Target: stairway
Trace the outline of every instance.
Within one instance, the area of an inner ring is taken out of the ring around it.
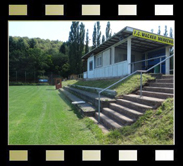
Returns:
[[[116,103],[111,103],[110,102],[109,107],[105,107],[101,110],[100,115],[100,125],[102,125],[109,130],[110,129],[117,129],[127,125],[130,125],[135,122],[138,118],[144,114],[146,110],[152,109],[156,109],[165,99],[170,97],[174,97],[173,92],[173,75],[163,75],[160,79],[156,79],[156,81],[151,83],[149,83],[149,85],[143,87],[142,92],[142,97],[140,97],[140,93],[139,89],[135,94],[132,94],[124,95],[123,98],[119,99],[116,100]],[[95,120],[93,117],[93,120],[97,121],[98,119],[98,112],[95,112]]]

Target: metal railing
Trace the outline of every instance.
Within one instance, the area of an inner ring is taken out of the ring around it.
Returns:
[[[162,63],[174,56],[175,55],[170,55],[172,56],[169,56],[155,65],[151,67],[147,70],[137,70],[126,76],[116,82],[109,86],[104,89],[102,89],[102,90],[98,92],[98,123],[100,123],[100,94],[106,90],[112,87],[120,82],[133,75],[139,72],[140,72],[140,97],[142,97],[142,73],[145,73],[151,70]]]
[[[132,67],[132,71],[134,71],[135,65],[135,64],[143,62],[146,62],[151,60],[160,59],[160,62],[163,60],[161,59],[167,57],[164,55],[162,56],[156,57],[147,59],[134,62],[132,62],[130,63]],[[160,74],[161,72],[161,63],[160,65]],[[145,64],[145,66],[146,66],[146,65]]]

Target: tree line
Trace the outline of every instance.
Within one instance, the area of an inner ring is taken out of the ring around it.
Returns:
[[[94,30],[97,24],[96,35],[93,30],[93,46],[89,48],[89,32],[88,28],[85,32],[85,25],[81,22],[73,21],[71,25],[69,34],[68,41],[64,42],[56,40],[42,39],[38,38],[18,37],[9,36],[9,70],[10,82],[13,75],[15,78],[15,74],[18,70],[20,76],[24,77],[24,72],[28,72],[32,71],[32,73],[36,74],[36,78],[45,75],[52,73],[59,75],[64,78],[68,78],[69,74],[80,74],[84,71],[86,71],[86,63],[81,61],[81,57],[92,49],[101,44],[100,40],[101,40],[100,22],[99,21],[94,24]],[[108,28],[110,28],[110,22],[108,22],[106,28],[106,38],[103,34],[102,39],[103,43],[107,38],[111,37]]]

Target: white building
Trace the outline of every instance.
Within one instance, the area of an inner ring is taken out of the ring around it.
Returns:
[[[91,79],[96,78],[117,77],[121,77],[127,75],[136,70],[147,69],[159,62],[161,60],[170,55],[170,49],[173,45],[173,39],[171,38],[140,30],[135,28],[130,27],[126,27],[120,31],[116,34],[83,56],[82,59],[87,61],[87,71],[83,73],[85,78]],[[165,61],[158,70],[162,73],[170,74],[170,60]],[[157,60],[153,58],[159,57]],[[151,60],[144,61],[148,59]]]

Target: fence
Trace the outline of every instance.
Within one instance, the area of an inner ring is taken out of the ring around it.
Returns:
[[[54,78],[61,78],[61,76],[52,72],[43,72],[45,73],[41,72],[20,70],[9,70],[9,81],[10,85],[12,83],[40,83],[40,79],[46,79],[47,81],[47,83],[51,84],[49,85],[54,85]]]

